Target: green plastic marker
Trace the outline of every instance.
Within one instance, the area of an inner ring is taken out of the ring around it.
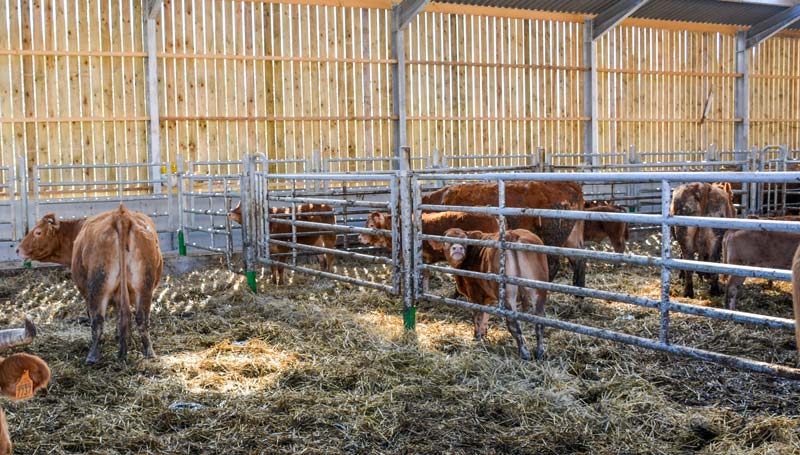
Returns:
[[[29,261],[24,261],[23,263],[23,267],[26,268],[30,268],[32,267],[32,263]]]
[[[186,256],[186,246],[185,241],[184,234],[182,230],[179,230],[178,235],[179,251],[179,255],[182,256]]]
[[[404,326],[407,331],[411,331],[415,330],[416,316],[416,306],[410,307],[405,307],[403,312],[403,316]]]
[[[247,271],[246,274],[247,281],[248,285],[253,292],[257,293],[256,275],[256,271]]]

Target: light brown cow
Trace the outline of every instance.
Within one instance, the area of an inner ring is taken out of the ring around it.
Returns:
[[[670,215],[683,216],[724,217],[735,217],[735,212],[731,200],[730,184],[714,184],[695,182],[682,185],[676,188],[674,192],[670,210]],[[721,256],[722,240],[725,230],[690,226],[673,226],[673,234],[680,246],[683,259],[694,260],[696,254],[701,261],[719,262]],[[694,294],[693,285],[693,271],[681,271],[680,273],[684,280],[684,287],[683,296],[693,298]],[[711,295],[722,295],[717,274],[706,274],[711,283],[709,291]]]
[[[326,204],[302,204],[297,206],[296,221],[320,223],[335,225],[336,219],[332,207]],[[333,232],[320,234],[321,228],[296,226],[297,244],[335,249],[337,233]],[[269,225],[270,237],[286,242],[291,242],[292,225],[272,221]],[[270,253],[277,254],[276,260],[280,262],[286,262],[287,258],[285,254],[291,251],[290,247],[270,243]],[[279,219],[286,220],[291,218],[291,209],[273,207],[270,211],[269,220]],[[333,271],[334,256],[331,252],[318,255],[321,268],[329,272]],[[272,283],[277,284],[284,284],[284,267],[274,264],[271,268]],[[241,202],[229,212],[230,219],[241,224],[242,220]]]
[[[490,247],[481,247],[456,243],[430,241],[431,247],[442,252],[452,268],[485,273],[499,273],[500,250]],[[546,255],[540,253],[506,250],[505,255],[507,276],[548,282],[548,267]],[[454,275],[458,291],[473,303],[483,305],[492,305],[499,300],[499,284],[495,281]],[[506,308],[515,311],[520,292],[526,294],[527,298],[520,299],[524,311],[528,310],[526,302],[535,301],[535,315],[544,315],[546,291],[541,289],[533,289],[506,284]],[[499,233],[483,233],[479,231],[466,232],[456,227],[445,231],[445,236],[461,239],[499,240]],[[530,354],[524,342],[520,322],[507,318],[507,327],[517,344],[520,357],[530,361]],[[506,232],[506,241],[526,244],[543,245],[542,240],[536,235],[524,229],[515,229]],[[485,333],[489,315],[481,311],[473,311],[473,317],[475,336],[479,341]],[[537,345],[536,355],[539,359],[543,353],[543,326],[536,325]]]
[[[51,375],[48,365],[39,357],[23,353],[18,353],[5,358],[0,357],[0,393],[13,400],[20,399],[25,399],[47,385]],[[26,321],[26,329],[0,330],[0,351],[16,346],[29,343],[35,334],[35,329],[30,321]],[[12,445],[9,433],[6,417],[1,407],[0,410],[0,455],[12,455]],[[22,390],[18,391],[17,388],[26,373],[31,382],[30,394],[22,394]]]
[[[723,262],[727,264],[780,269],[791,269],[794,252],[800,244],[800,233],[776,232],[741,230],[729,230],[724,234],[722,252]],[[726,293],[726,305],[731,310],[735,310],[736,299],[740,286],[745,282],[745,277],[732,275],[727,278]]]
[[[795,322],[795,327],[796,349],[798,352],[796,356],[796,363],[800,365],[800,245],[796,250],[793,257],[791,269],[792,273],[792,287],[793,307]]]
[[[574,182],[507,182],[505,186],[506,199],[504,204],[509,208],[524,208],[582,210],[584,206],[583,192],[580,185]],[[577,223],[573,220],[522,215],[507,217],[509,229],[526,229],[539,236],[546,245],[583,248],[583,223]],[[498,183],[468,183],[446,186],[422,197],[423,204],[473,206],[498,206]],[[573,284],[582,288],[585,284],[585,260],[569,258],[573,271]],[[551,281],[559,270],[560,256],[548,256],[549,273]]]
[[[624,254],[628,237],[628,226],[626,222],[612,221],[592,221],[588,220],[584,222],[583,238],[585,242],[589,241],[599,243],[608,238],[615,252]],[[596,201],[586,202],[585,211],[594,212],[619,213],[628,213],[624,207],[607,203],[600,203]]]
[[[22,241],[17,251],[22,258],[46,262],[55,262],[71,266],[72,278],[87,302],[88,311],[92,326],[92,344],[86,362],[90,364],[98,363],[100,356],[100,344],[107,308],[112,301],[115,306],[117,318],[118,358],[124,361],[127,357],[127,345],[130,332],[130,311],[132,303],[136,310],[135,318],[142,340],[142,353],[145,358],[155,357],[149,336],[150,314],[153,292],[161,278],[163,263],[155,224],[147,215],[125,209],[121,204],[120,209],[101,214],[87,219],[69,222],[57,220],[54,214],[47,214]]]

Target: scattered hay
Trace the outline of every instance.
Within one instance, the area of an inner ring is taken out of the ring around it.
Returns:
[[[42,334],[27,350],[46,358],[54,374],[47,392],[25,403],[4,403],[17,453],[179,454],[380,453],[795,453],[800,449],[800,384],[548,329],[544,361],[522,363],[502,321],[493,318],[485,342],[472,342],[471,318],[461,310],[422,302],[415,335],[403,332],[399,301],[383,293],[292,274],[293,286],[276,288],[261,279],[262,294],[252,295],[242,277],[218,269],[167,278],[157,292],[151,332],[158,358],[146,362],[134,348],[128,366],[116,363],[112,328],[106,330],[100,367],[86,367],[83,363],[90,341],[84,306],[64,270],[33,270],[0,280],[0,326],[17,325],[24,314],[33,314]],[[792,334],[676,315],[672,324],[675,341],[790,364],[793,354]],[[575,302],[571,297],[551,295],[548,315],[645,336],[658,334],[657,311],[598,301]],[[588,282],[595,287],[658,295],[658,274],[639,268],[592,264]],[[745,310],[785,316],[791,313],[783,288],[761,294],[761,282],[745,285],[740,302]],[[444,293],[452,286],[448,278],[434,276],[434,289]],[[368,269],[353,267],[352,274],[389,274],[387,269]],[[532,327],[525,326],[526,336],[532,341]],[[705,304],[721,306],[717,298]]]

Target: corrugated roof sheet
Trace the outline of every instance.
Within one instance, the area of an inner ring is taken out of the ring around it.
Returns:
[[[669,20],[732,25],[753,25],[786,9],[786,7],[747,3],[742,3],[713,0],[651,0],[634,13],[632,17],[662,20]],[[514,8],[568,13],[591,14],[597,14],[617,2],[610,0],[438,0],[448,3]],[[800,24],[796,23],[791,28],[800,29]]]

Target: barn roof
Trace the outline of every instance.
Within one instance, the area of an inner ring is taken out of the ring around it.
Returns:
[[[752,26],[789,9],[793,6],[800,5],[800,1],[791,0],[651,0],[633,13],[631,17],[650,19],[746,26]],[[615,0],[438,0],[446,3],[513,8],[567,13],[590,14],[599,14],[619,2]],[[800,29],[800,20],[788,29]]]

